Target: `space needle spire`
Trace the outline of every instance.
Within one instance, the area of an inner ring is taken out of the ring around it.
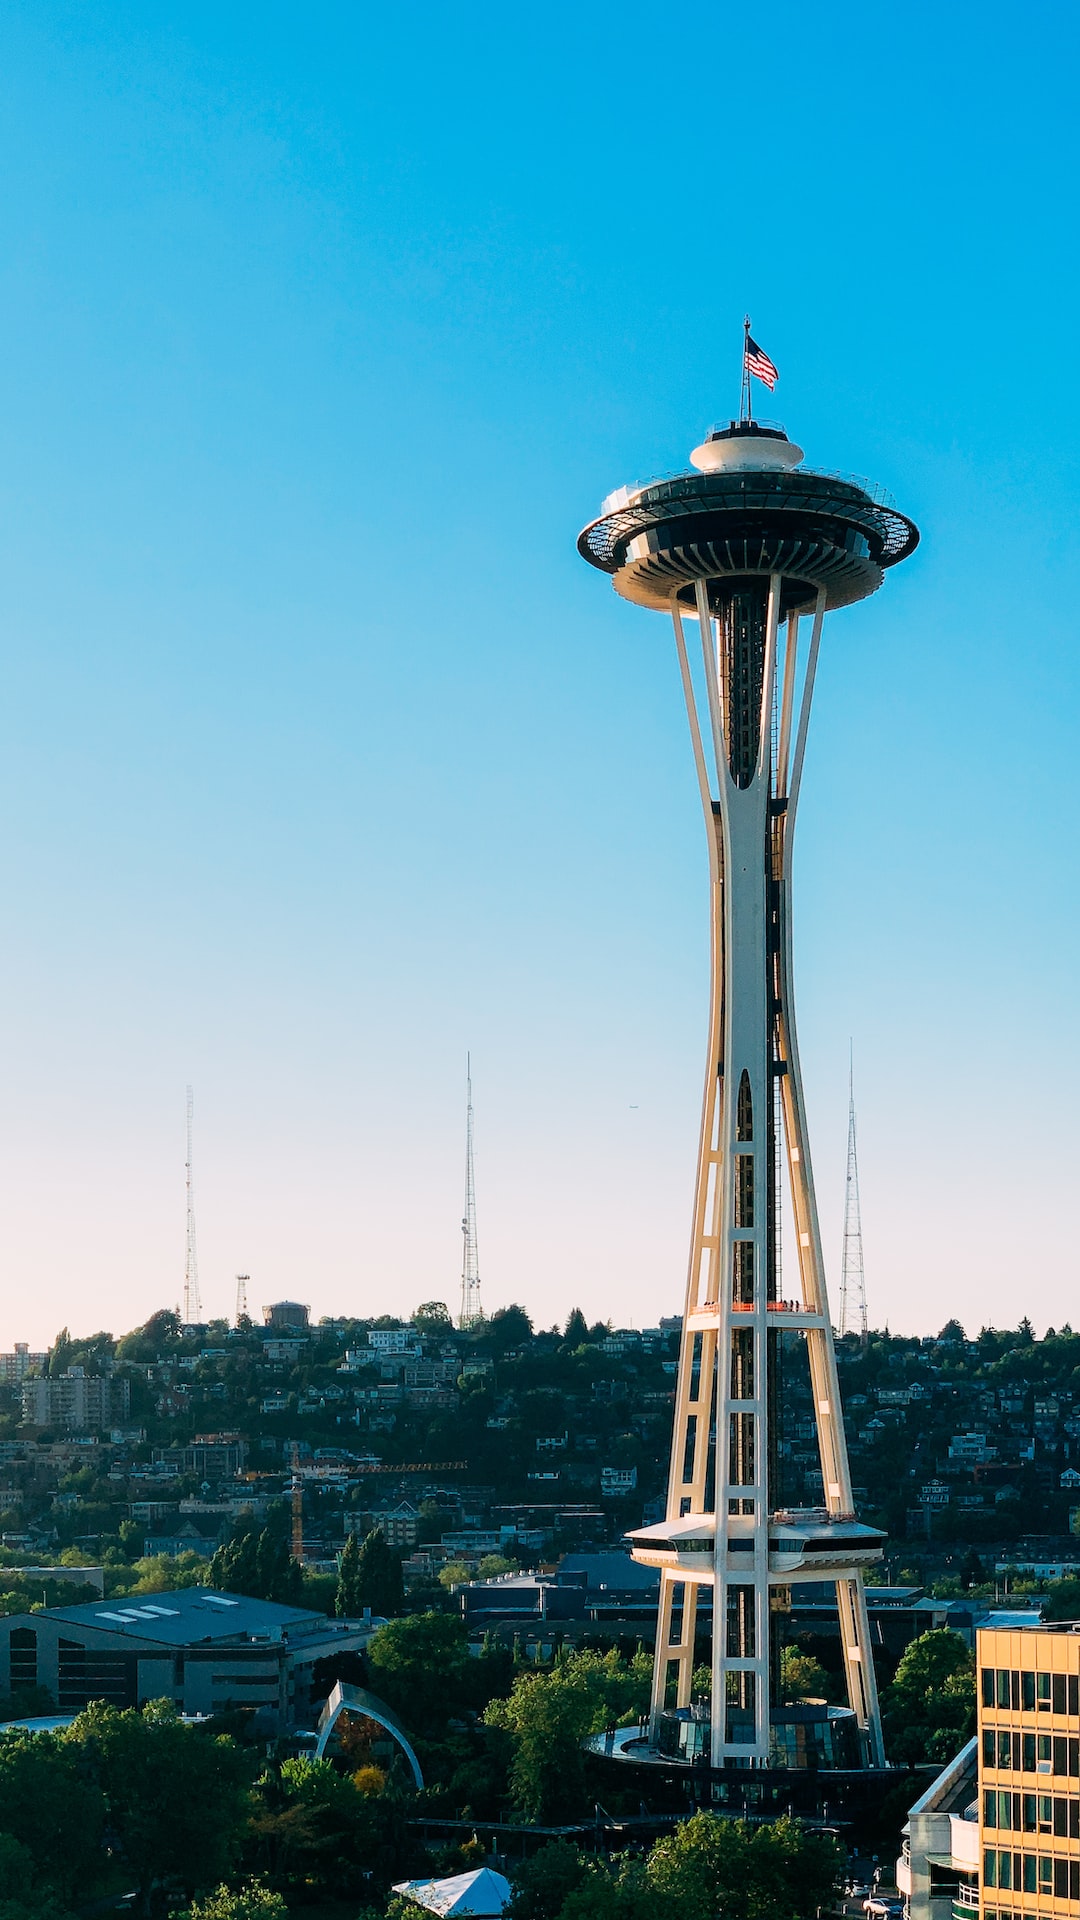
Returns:
[[[458,1327],[463,1330],[474,1326],[482,1317],[476,1222],[474,1150],[474,1118],[471,1075],[471,1056],[467,1055],[466,1161],[465,1176],[465,1210],[462,1222],[463,1244],[463,1262]]]
[[[779,375],[745,325],[742,416],[709,431],[682,474],[614,492],[578,539],[579,551],[628,602],[666,614],[672,625],[706,830],[712,958],[706,1069],[665,1518],[630,1534],[633,1557],[661,1574],[649,1738],[652,1755],[746,1783],[756,1768],[884,1766],[884,1752],[862,1571],[882,1557],[885,1535],[855,1515],[794,1020],[791,853],[824,616],[868,597],[918,544],[912,521],[857,481],[803,467],[803,453],[780,427],[752,419],[746,387],[753,378],[772,390]],[[834,1584],[848,1709],[786,1702],[780,1675],[784,1597],[792,1581]],[[819,1470],[794,1485],[781,1445],[781,1406],[795,1360],[808,1371]],[[698,1636],[711,1644],[710,1694],[698,1696]],[[794,1223],[793,1254],[784,1262],[780,1228],[785,1194]]]

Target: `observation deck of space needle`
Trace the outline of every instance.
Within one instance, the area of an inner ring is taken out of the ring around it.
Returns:
[[[710,883],[711,965],[705,1081],[665,1519],[630,1535],[633,1557],[661,1575],[649,1726],[619,1736],[616,1758],[705,1767],[713,1780],[769,1769],[877,1769],[886,1766],[862,1572],[882,1557],[885,1536],[854,1514],[793,1013],[791,897],[792,842],[824,616],[873,594],[919,541],[916,526],[867,484],[812,470],[782,428],[753,419],[752,382],[775,387],[777,369],[745,321],[740,416],[709,432],[682,475],[614,493],[577,540],[580,554],[634,604],[670,615],[705,823]],[[783,1703],[779,1661],[787,1590],[794,1581],[834,1584],[849,1706]],[[808,1369],[821,1472],[821,1505],[795,1508],[786,1501],[779,1442],[783,1376],[796,1362]],[[794,1224],[795,1259],[782,1271],[780,1234],[783,1188]],[[694,1668],[709,1647],[712,1690],[695,1698]]]

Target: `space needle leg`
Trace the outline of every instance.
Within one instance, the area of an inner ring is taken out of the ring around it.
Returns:
[[[819,591],[793,757],[782,841],[779,1044],[786,1071],[782,1078],[785,1132],[803,1302],[819,1319],[806,1333],[826,1507],[831,1515],[851,1514],[853,1503],[818,1214],[811,1166],[805,1104],[795,1027],[793,993],[791,856],[794,827],[826,596]],[[836,1581],[838,1613],[849,1701],[865,1733],[873,1765],[886,1764],[865,1594],[859,1569]]]

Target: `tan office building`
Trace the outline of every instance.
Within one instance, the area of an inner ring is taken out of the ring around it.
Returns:
[[[981,1920],[1016,1920],[1025,1915],[1075,1916],[1080,1900],[1080,1624],[1070,1623],[1035,1627],[985,1629],[977,1634],[978,1678],[979,1828],[981,1871]]]

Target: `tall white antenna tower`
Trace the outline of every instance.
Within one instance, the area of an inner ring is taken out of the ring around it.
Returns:
[[[235,1314],[237,1327],[248,1315],[248,1303],[247,1290],[250,1276],[245,1274],[236,1275],[236,1307]]]
[[[183,1319],[185,1324],[199,1323],[201,1317],[201,1303],[199,1287],[194,1202],[192,1157],[193,1117],[193,1088],[189,1085],[186,1091],[186,1242]]]
[[[838,1330],[841,1337],[850,1332],[857,1332],[865,1342],[868,1331],[857,1157],[856,1120],[853,1087],[853,1053],[849,1058],[849,1114],[846,1188]]]
[[[467,1055],[466,1176],[465,1213],[462,1222],[464,1244],[461,1297],[458,1325],[460,1329],[467,1329],[475,1325],[482,1317],[478,1263],[475,1197],[474,1156],[474,1123],[471,1075],[471,1056]]]

